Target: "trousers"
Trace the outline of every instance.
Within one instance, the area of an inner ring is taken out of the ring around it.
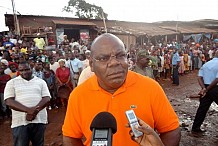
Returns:
[[[193,125],[192,126],[192,130],[196,130],[200,129],[201,126],[211,105],[214,101],[218,106],[218,86],[215,87],[208,91],[204,97],[202,98],[200,98],[200,104],[197,110]],[[207,84],[206,86],[208,86]]]
[[[31,124],[15,127],[16,128],[12,128],[13,140],[14,146],[29,146],[30,141],[32,144],[32,146],[44,146],[44,134],[46,127],[46,125],[45,124],[37,123],[29,123]]]
[[[172,75],[173,79],[173,84],[179,85],[179,76],[178,69],[177,65],[173,65],[173,77]]]

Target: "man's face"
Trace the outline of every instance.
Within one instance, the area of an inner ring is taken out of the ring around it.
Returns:
[[[69,54],[70,60],[74,60],[75,58],[75,54],[73,53],[71,53]]]
[[[2,63],[0,63],[0,74],[3,74],[5,69],[6,69],[6,65],[5,65]]]
[[[12,72],[16,72],[16,66],[13,64],[9,66],[9,67]]]
[[[42,62],[39,62],[35,63],[35,70],[37,71],[42,70],[43,66],[42,67]]]
[[[20,73],[21,77],[27,80],[30,80],[32,77],[32,71],[29,65],[27,64],[20,64],[18,68],[18,69]]]
[[[86,58],[89,59],[90,57],[90,53],[85,53]]]
[[[54,64],[54,59],[52,58],[50,59],[49,60],[50,64]]]
[[[119,88],[125,81],[128,69],[128,65],[124,46],[119,42],[118,41],[113,39],[108,39],[110,40],[103,40],[97,43],[93,46],[92,53],[93,51],[92,56],[90,61],[90,65],[92,70],[96,75],[100,86],[107,91],[111,90],[115,90]],[[105,62],[99,61],[97,60],[104,60],[104,58],[110,58],[109,60]],[[115,56],[122,56],[123,54],[123,57],[115,58]]]
[[[140,60],[138,62],[144,67],[148,66],[148,65],[150,58],[149,60],[148,56],[144,56],[142,57],[141,57],[137,60]]]
[[[50,66],[47,62],[44,66],[44,69],[49,70],[50,70]]]

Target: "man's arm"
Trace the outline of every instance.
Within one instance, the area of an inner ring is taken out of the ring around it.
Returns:
[[[65,136],[63,136],[63,146],[84,146],[81,139],[74,138]]]
[[[31,109],[27,107],[20,103],[15,100],[15,97],[9,97],[11,98],[7,98],[5,101],[6,105],[7,105],[12,109],[16,110],[17,111],[24,112],[28,113],[27,112]]]
[[[180,128],[178,128],[176,129],[165,133],[161,133],[160,136],[160,137],[162,141],[165,146],[179,146],[179,144],[181,136],[181,132]]]
[[[199,76],[197,80],[198,80],[198,82],[202,89],[206,88],[205,87],[203,77]]]
[[[40,111],[45,108],[45,107],[50,100],[50,97],[46,96],[47,97],[43,97],[41,100],[36,106],[32,107],[27,107],[20,103],[21,102],[16,101],[14,97],[9,98],[5,100],[6,104],[7,105],[11,108],[17,111],[19,111],[27,113],[27,118],[25,118],[29,121],[30,121],[34,120],[39,111]]]
[[[48,96],[44,96],[46,97],[42,97],[42,98],[38,104],[36,106],[37,110],[41,111],[41,110],[45,108],[50,100],[50,97]]]
[[[31,114],[31,110],[35,110],[37,109],[39,111],[43,109],[47,104],[50,100],[50,97],[46,96],[47,97],[43,97],[41,100],[36,106],[32,107],[27,107],[20,103],[21,102],[16,101],[14,97],[9,98],[5,100],[6,104],[7,105],[11,108],[17,111],[26,112],[26,113],[30,112]]]

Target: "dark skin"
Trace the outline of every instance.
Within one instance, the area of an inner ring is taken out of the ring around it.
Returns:
[[[112,94],[121,86],[125,81],[128,69],[127,59],[121,60],[123,61],[118,61],[117,59],[113,58],[114,59],[111,58],[109,62],[105,63],[102,63],[98,61],[96,61],[92,59],[90,61],[90,66],[92,71],[95,72],[96,75],[98,80],[99,85],[105,90]],[[112,40],[105,41],[107,40],[98,43],[97,46],[92,46],[96,48],[92,50],[92,57],[96,58],[100,58],[106,56],[111,56],[111,55],[115,56],[121,54],[125,54],[125,50],[123,44],[121,44],[121,42],[110,43],[114,41]]]
[[[36,105],[32,107],[28,107],[17,101],[16,102],[16,97],[11,97],[5,100],[6,104],[7,105],[12,109],[18,111],[27,113],[26,118],[27,121],[31,121],[34,120],[39,111],[40,111],[45,108],[47,104],[50,100],[50,97],[46,96],[44,97],[42,97],[41,101]],[[18,69],[20,72],[21,77],[26,80],[29,81],[32,79],[33,79],[32,72],[28,63],[24,64],[20,64],[18,68]]]
[[[134,128],[142,132],[143,134],[142,136],[135,138],[133,133],[131,129],[130,131],[130,135],[133,141],[137,142],[140,146],[164,146],[159,136],[150,126],[140,119],[138,117],[138,122],[140,126],[137,127],[137,126]],[[130,128],[130,125],[129,124],[125,125]]]
[[[147,67],[149,62],[149,58],[148,58],[145,56],[137,58],[137,62],[136,63],[139,67],[143,69],[143,68]]]
[[[10,69],[13,73],[17,71],[16,66],[13,64],[9,66]]]
[[[128,70],[128,65],[127,60],[126,58],[120,59],[115,58],[114,56],[118,56],[123,54],[125,51],[124,45],[121,40],[114,36],[110,34],[103,34],[94,41],[91,48],[91,53],[92,51],[90,62],[90,66],[92,71],[96,74],[98,83],[100,87],[111,94],[115,93],[124,83],[125,82]],[[175,129],[175,130],[160,134],[160,137],[164,145],[169,146],[177,146],[179,145],[180,137],[180,130],[179,128]],[[82,141],[81,139],[64,136],[63,137],[63,145],[66,146],[83,146]],[[107,58],[109,55],[110,59],[106,62],[100,62],[101,58]],[[154,140],[156,141],[161,140],[158,138]],[[153,135],[156,132],[152,132]],[[153,136],[156,137],[156,135]]]

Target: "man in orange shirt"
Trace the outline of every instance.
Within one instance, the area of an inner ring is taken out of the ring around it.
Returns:
[[[131,71],[128,71],[128,67],[125,49],[124,45],[120,39],[113,35],[106,33],[95,39],[91,48],[91,53],[90,66],[95,75],[89,78],[89,79],[73,90],[69,98],[68,106],[64,123],[62,130],[63,132],[63,144],[66,146],[86,146],[90,145],[92,133],[89,128],[93,119],[99,112],[106,111],[111,113],[116,118],[117,124],[117,133],[114,134],[113,139],[113,146],[137,146],[138,144],[132,141],[129,135],[129,129],[124,127],[128,122],[125,116],[125,110],[133,109],[138,117],[144,121],[152,128],[158,131],[160,138],[165,146],[179,146],[180,136],[179,121],[164,92],[158,83],[152,79],[135,73]],[[83,144],[81,139],[83,136],[86,139]]]

